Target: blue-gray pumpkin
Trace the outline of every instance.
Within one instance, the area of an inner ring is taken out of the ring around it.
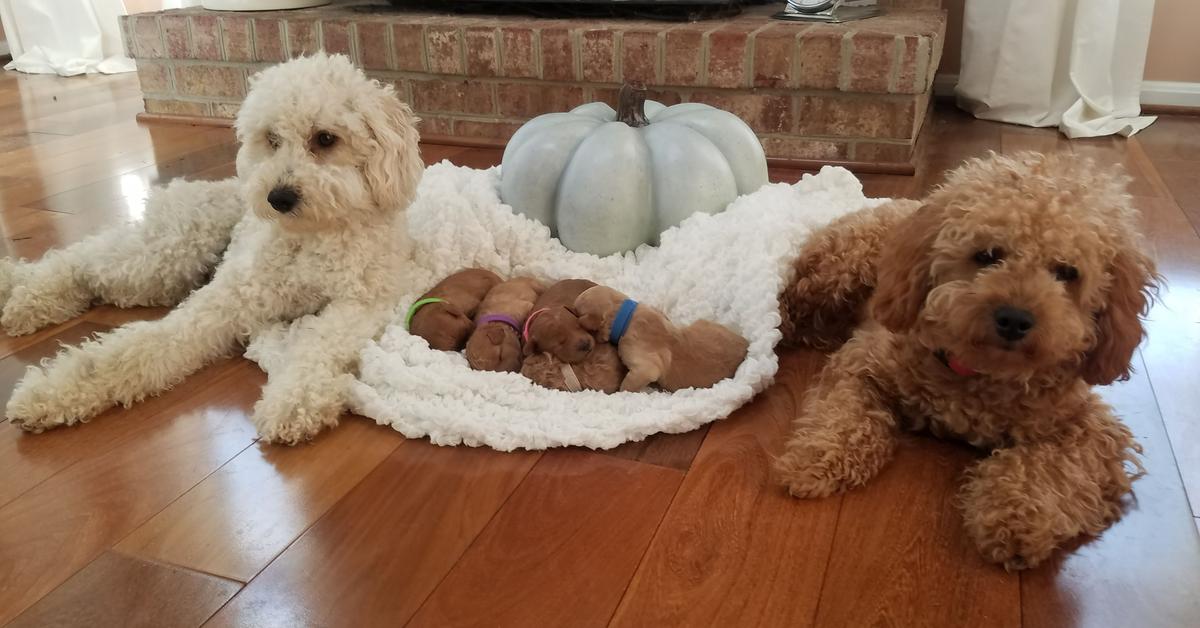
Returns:
[[[631,250],[644,243],[657,244],[659,234],[697,212],[718,213],[741,194],[752,193],[768,181],[765,154],[754,132],[738,116],[700,103],[686,103],[668,107],[645,99],[645,89],[627,85],[621,88],[617,110],[602,102],[588,103],[565,113],[549,113],[533,119],[520,128],[509,141],[502,159],[500,198],[516,211],[547,225],[569,250],[604,255]]]

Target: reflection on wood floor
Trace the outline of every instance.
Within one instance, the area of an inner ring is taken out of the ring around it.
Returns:
[[[949,107],[934,115],[916,177],[862,176],[871,196],[919,196],[966,156],[1031,149],[1072,153],[1126,167],[1161,269],[1169,280],[1131,381],[1103,390],[1146,447],[1147,476],[1136,484],[1137,499],[1124,519],[1101,537],[1034,571],[1016,574],[982,563],[965,537],[952,501],[959,472],[976,454],[955,444],[913,437],[876,482],[840,498],[803,502],[788,498],[767,480],[767,464],[824,356],[800,350],[784,353],[777,383],[729,419],[693,433],[653,438],[608,452],[565,450],[505,454],[471,448],[437,448],[352,416],[310,445],[294,448],[260,446],[246,417],[266,376],[241,358],[215,364],[168,393],[126,410],[114,410],[86,425],[34,436],[0,423],[0,625],[159,626],[638,625],[895,626],[1200,626],[1200,544],[1185,488],[1200,502],[1200,169],[1200,118],[1165,117],[1137,138],[1066,141],[1054,132],[976,121]],[[34,258],[111,225],[140,218],[148,189],[177,177],[217,179],[233,175],[236,145],[230,129],[137,124],[140,101],[136,76],[52,78],[0,74],[0,215],[7,255]],[[100,307],[80,319],[22,338],[0,338],[0,393],[5,399],[26,366],[96,331],[163,312]],[[500,151],[426,145],[424,159],[484,167],[497,163]],[[800,173],[780,170],[774,180],[794,180]]]

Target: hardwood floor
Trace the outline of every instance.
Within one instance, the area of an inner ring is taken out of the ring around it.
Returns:
[[[505,454],[483,449],[435,447],[353,416],[309,446],[282,448],[258,444],[247,416],[266,376],[247,360],[231,359],[211,366],[166,394],[73,428],[33,436],[0,422],[0,626],[457,626],[461,625],[782,626],[1200,626],[1200,420],[1200,117],[1164,117],[1136,138],[1067,141],[1055,132],[981,122],[943,106],[930,123],[916,177],[863,175],[867,195],[918,197],[961,161],[990,151],[1060,151],[1126,167],[1148,240],[1168,281],[1153,312],[1134,379],[1102,390],[1145,447],[1146,474],[1120,523],[1035,570],[1015,574],[982,562],[966,538],[952,500],[960,471],[978,455],[958,444],[911,436],[878,480],[848,495],[817,501],[794,501],[768,480],[767,467],[824,356],[799,350],[783,353],[777,383],[728,419],[689,434],[658,436],[605,453],[573,449]],[[229,129],[137,125],[138,88],[136,76],[52,78],[0,73],[0,219],[6,255],[33,258],[113,224],[139,219],[149,189],[177,177],[218,179],[232,175],[236,145]],[[21,338],[0,337],[0,402],[27,366],[89,335],[132,320],[162,316],[162,309],[124,311],[102,306],[73,321]],[[486,168],[499,161],[500,151],[425,145],[424,159]],[[802,173],[777,169],[772,178],[792,182]]]

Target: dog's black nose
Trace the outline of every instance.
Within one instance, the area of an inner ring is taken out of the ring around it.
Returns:
[[[274,188],[270,191],[267,197],[268,202],[277,212],[286,213],[292,211],[296,206],[300,199],[299,193],[295,188],[287,186],[282,186]]]
[[[585,353],[590,352],[593,348],[593,340],[590,338],[586,338],[580,340],[577,345],[578,350]]]
[[[1006,305],[997,308],[993,313],[996,331],[1001,338],[1010,341],[1018,341],[1025,337],[1035,324],[1036,320],[1032,313],[1027,310]]]

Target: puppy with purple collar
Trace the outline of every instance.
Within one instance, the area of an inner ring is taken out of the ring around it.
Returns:
[[[475,318],[475,328],[466,344],[465,353],[468,363],[472,369],[503,372],[516,372],[520,370],[523,355],[521,341],[522,329],[539,296],[545,289],[545,284],[531,277],[518,277],[499,283],[490,290],[479,305]]]

